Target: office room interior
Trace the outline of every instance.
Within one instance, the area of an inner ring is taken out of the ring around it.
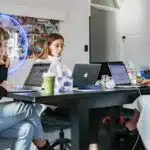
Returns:
[[[109,61],[122,61],[127,65],[130,61],[135,67],[137,72],[140,71],[141,67],[150,67],[150,53],[149,49],[150,45],[150,19],[149,15],[150,7],[150,0],[115,0],[99,0],[37,0],[0,0],[0,15],[3,14],[29,17],[45,19],[50,19],[59,21],[58,29],[60,34],[64,36],[65,42],[65,46],[62,55],[63,62],[67,65],[67,67],[73,70],[75,64],[80,63],[97,63]],[[30,70],[29,69],[32,65],[32,63],[25,61],[19,68],[9,75],[8,79],[10,83],[17,85],[22,85]],[[0,145],[4,145],[4,148],[1,150],[9,149],[8,142],[4,139],[0,139]],[[45,135],[53,140],[58,137],[59,131]],[[66,129],[65,133],[70,139],[70,130]],[[34,146],[30,149],[34,150]],[[6,101],[7,97],[3,100]],[[14,66],[17,65],[13,63]]]

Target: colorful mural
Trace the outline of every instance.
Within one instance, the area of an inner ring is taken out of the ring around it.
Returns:
[[[9,19],[9,17],[3,17],[6,15],[0,15],[0,27],[2,27],[9,31],[10,36],[9,45],[8,43],[9,49],[9,53],[12,57],[13,59],[20,58],[18,59],[23,59],[25,56],[25,49],[24,44],[25,46],[25,40],[24,36],[21,31],[19,25],[15,22],[17,21],[23,28],[26,34],[28,41],[28,47],[27,58],[33,58],[42,51],[45,41],[46,38],[49,34],[54,33],[58,33],[59,31],[59,20],[55,20],[38,18],[29,17],[21,16],[9,15],[9,16],[14,19]]]

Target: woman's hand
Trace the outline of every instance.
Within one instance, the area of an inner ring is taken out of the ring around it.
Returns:
[[[150,84],[150,79],[145,79],[140,82],[141,85],[145,85]]]
[[[0,55],[0,65],[4,65],[8,68],[10,65],[10,59],[8,55],[9,54],[5,52],[4,55],[2,52]]]
[[[0,65],[5,65],[4,56],[4,54],[2,52],[0,55]]]
[[[7,53],[4,57],[5,61],[5,65],[7,69],[8,68],[10,67],[10,61],[11,63],[10,58]]]
[[[137,78],[136,81],[137,83],[141,84],[143,81],[143,79],[141,78]]]

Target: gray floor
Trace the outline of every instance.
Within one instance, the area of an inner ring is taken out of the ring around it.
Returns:
[[[12,141],[13,140],[4,139],[0,139],[0,150],[10,150],[11,145]],[[45,133],[45,137],[49,140],[50,143],[54,142],[59,136],[59,131],[52,131],[49,133]],[[65,136],[66,138],[70,138],[71,136],[71,134],[70,129],[66,129],[64,130]],[[30,150],[35,150],[37,149],[33,146],[35,145],[32,145]]]

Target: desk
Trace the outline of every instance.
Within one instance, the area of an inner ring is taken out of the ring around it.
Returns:
[[[125,88],[123,89],[117,89],[101,91],[89,92],[81,92],[61,93],[57,94],[53,96],[46,95],[42,93],[38,92],[18,93],[8,93],[7,97],[12,98],[16,100],[21,100],[27,102],[38,103],[57,106],[62,107],[70,108],[71,112],[72,128],[71,127],[72,145],[72,150],[88,150],[88,143],[89,145],[88,138],[88,130],[89,124],[88,120],[89,118],[88,109],[93,108],[102,108],[106,107],[119,106],[133,102],[135,98],[139,96],[139,91],[135,88]],[[150,88],[141,88],[140,90],[142,94],[150,94]]]

